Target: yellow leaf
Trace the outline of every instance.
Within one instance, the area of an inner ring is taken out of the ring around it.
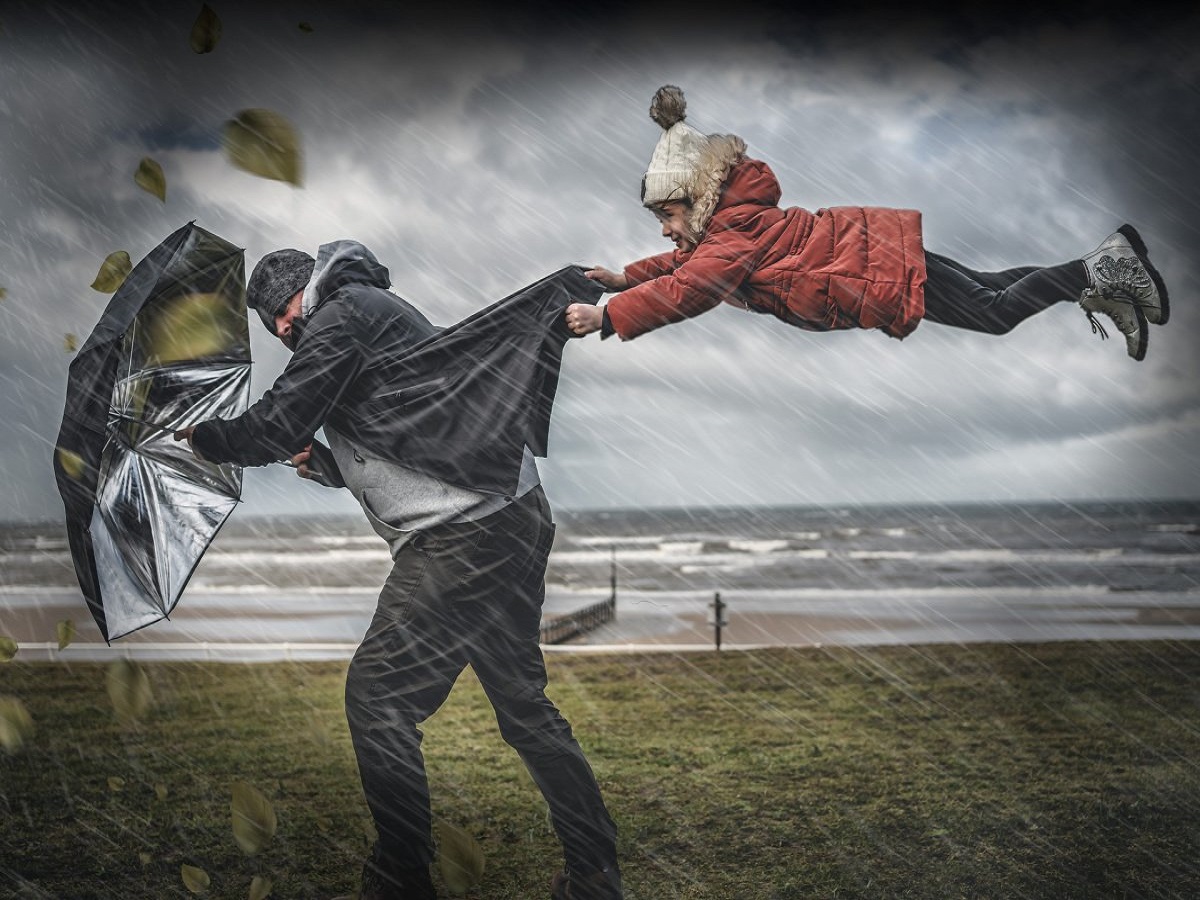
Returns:
[[[119,288],[132,269],[132,263],[128,252],[121,250],[109,254],[102,264],[95,279],[91,285],[93,289],[103,293],[113,293]]]
[[[108,786],[111,791],[116,792],[123,790],[125,783],[124,778],[113,776],[107,779]]]
[[[232,827],[235,840],[246,855],[254,855],[267,844],[276,831],[277,821],[275,813],[270,803],[257,789],[244,781],[236,781],[232,789],[231,811]]]
[[[6,299],[7,293],[6,288],[0,288],[0,300]]]
[[[78,346],[77,336],[73,333],[66,333],[64,336],[64,350],[67,352],[74,352]]]
[[[59,621],[56,626],[58,645],[60,651],[66,648],[74,639],[76,632],[74,622],[70,619]]]
[[[231,334],[236,334],[239,327],[244,328],[244,310],[237,314],[221,293],[184,294],[163,302],[156,307],[155,315],[136,339],[141,343],[148,364],[167,364],[176,362],[197,360],[223,353],[229,344]]]
[[[204,892],[210,886],[210,879],[207,873],[203,869],[185,864],[181,866],[181,877],[184,884],[188,891],[196,894]]]
[[[135,183],[144,190],[158,197],[161,201],[165,202],[166,196],[166,179],[160,164],[150,157],[145,157],[141,161],[134,177]]]
[[[0,662],[7,662],[12,660],[18,653],[19,647],[16,641],[6,636],[0,638]]]
[[[78,453],[59,447],[56,450],[59,464],[66,474],[73,479],[77,480],[83,475],[85,468],[85,463],[83,459]]]
[[[138,855],[140,862],[144,865],[148,865],[152,862],[152,857],[150,853],[142,851]]]
[[[108,693],[118,720],[125,724],[133,723],[149,709],[153,702],[151,687],[146,673],[137,663],[127,659],[119,659],[110,664],[107,671],[106,684]]]
[[[161,783],[156,783],[154,789],[156,796],[159,801],[165,801],[168,795],[168,791],[167,786]]]
[[[464,894],[481,882],[484,868],[484,858],[482,850],[477,841],[463,830],[444,822],[438,821],[438,857],[440,870],[447,887],[453,894]]]
[[[32,718],[25,706],[19,699],[9,696],[0,696],[0,747],[10,754],[17,752],[28,738],[35,732]]]
[[[249,889],[248,900],[263,900],[270,895],[273,885],[271,879],[256,875],[253,878]]]
[[[301,162],[298,137],[290,123],[277,113],[266,109],[246,109],[237,113],[235,118],[226,122],[223,137],[224,148],[228,159],[233,165],[250,173],[269,179],[287,182],[301,186]]]
[[[200,12],[193,25],[190,35],[190,46],[196,54],[205,54],[213,51],[221,35],[222,25],[220,18],[207,4],[203,4]]]

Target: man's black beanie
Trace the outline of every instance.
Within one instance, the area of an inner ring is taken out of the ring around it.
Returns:
[[[306,286],[312,275],[315,264],[314,258],[306,253],[293,249],[283,249],[268,254],[262,258],[254,268],[247,286],[247,306],[256,310],[264,324],[271,333],[275,335],[275,319],[284,312],[290,299]]]

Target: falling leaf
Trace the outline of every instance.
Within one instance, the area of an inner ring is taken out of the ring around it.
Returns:
[[[186,888],[192,893],[202,893],[210,886],[210,879],[207,873],[203,869],[185,864],[181,866],[181,874],[182,880]]]
[[[7,662],[12,660],[18,652],[18,645],[16,641],[8,637],[0,637],[0,662]]]
[[[82,457],[73,451],[58,446],[56,453],[58,460],[60,466],[67,475],[73,479],[77,480],[82,476],[85,469],[85,463]]]
[[[301,21],[298,26],[300,31],[307,33],[313,33],[314,30],[312,25],[305,21]]]
[[[238,846],[248,855],[254,855],[267,844],[276,831],[277,821],[275,813],[269,801],[256,789],[246,782],[239,781],[234,783],[232,790],[231,813],[233,834]]]
[[[10,754],[15,753],[34,732],[33,720],[27,709],[19,699],[9,696],[0,696],[0,745]]]
[[[67,352],[73,352],[77,350],[78,346],[77,336],[73,333],[66,333],[64,336],[64,350]]]
[[[135,183],[144,190],[158,197],[161,201],[165,202],[166,196],[166,179],[160,164],[150,157],[145,157],[141,161],[134,177]]]
[[[235,311],[224,295],[217,293],[181,295],[157,306],[154,317],[137,338],[142,345],[147,363],[161,365],[184,361],[192,361],[223,354],[227,349],[238,328],[245,328],[244,310]]]
[[[301,186],[299,140],[290,123],[277,113],[266,109],[248,109],[238,112],[235,118],[226,122],[222,139],[227,157],[233,165],[250,173],[269,179],[289,182],[297,186]]]
[[[167,786],[161,783],[154,784],[154,789],[156,796],[159,801],[165,801],[168,795],[168,791]]]
[[[92,288],[102,293],[112,293],[118,290],[132,269],[132,264],[129,255],[126,251],[121,250],[109,254],[102,264],[95,279],[91,285]]]
[[[74,621],[70,619],[59,621],[56,626],[58,645],[58,649],[61,651],[67,647],[74,639],[76,632]]]
[[[193,25],[190,35],[190,46],[196,54],[204,54],[214,51],[221,35],[222,25],[220,18],[207,4],[203,4],[200,12]]]
[[[107,779],[107,783],[110,791],[119,792],[123,790],[125,785],[125,781],[122,777],[112,776]]]
[[[438,821],[439,849],[438,853],[439,867],[447,887],[453,894],[464,894],[481,882],[484,868],[484,858],[482,850],[477,841],[463,830],[444,822]]]
[[[270,895],[273,885],[271,879],[256,875],[253,878],[249,889],[248,900],[263,900]]]
[[[150,853],[143,851],[138,854],[140,862],[144,865],[148,865],[152,862],[152,857]]]
[[[107,690],[118,720],[125,724],[133,723],[144,714],[152,704],[153,698],[149,680],[145,672],[137,663],[127,659],[119,659],[109,664],[106,680]]]

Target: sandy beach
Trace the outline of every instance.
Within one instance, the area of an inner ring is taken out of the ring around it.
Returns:
[[[982,593],[966,589],[870,591],[805,590],[723,594],[726,622],[721,635],[722,649],[776,646],[861,646],[906,644],[1107,640],[1200,639],[1200,595],[1191,592],[1113,593],[1077,589],[1033,590],[1011,588]],[[122,655],[162,659],[198,658],[240,660],[350,658],[373,612],[376,593],[372,588],[186,594],[172,616],[106,646],[79,593],[64,587],[21,596],[0,590],[0,632],[19,642],[23,659],[94,659]],[[546,647],[551,652],[702,650],[715,648],[715,631],[708,618],[712,594],[692,591],[620,591],[616,619],[566,643]],[[557,592],[548,594],[544,616],[548,620],[605,598],[601,592]],[[65,651],[57,648],[56,623],[68,619],[75,623],[75,640]]]

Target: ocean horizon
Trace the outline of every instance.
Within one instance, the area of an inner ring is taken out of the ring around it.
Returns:
[[[765,507],[728,506],[557,511],[558,530],[547,573],[546,619],[606,598],[616,569],[618,619],[567,644],[567,648],[701,649],[716,643],[708,612],[718,592],[727,609],[722,646],[1141,639],[1200,639],[1200,500],[1157,501],[1039,501],[1030,503],[842,504]],[[202,559],[171,617],[105,646],[78,589],[61,522],[0,525],[0,634],[19,641],[24,659],[101,658],[122,653],[177,658],[348,658],[364,631],[391,563],[386,546],[358,515],[243,517],[235,513]],[[59,652],[55,625],[66,618],[76,624],[75,644]]]

